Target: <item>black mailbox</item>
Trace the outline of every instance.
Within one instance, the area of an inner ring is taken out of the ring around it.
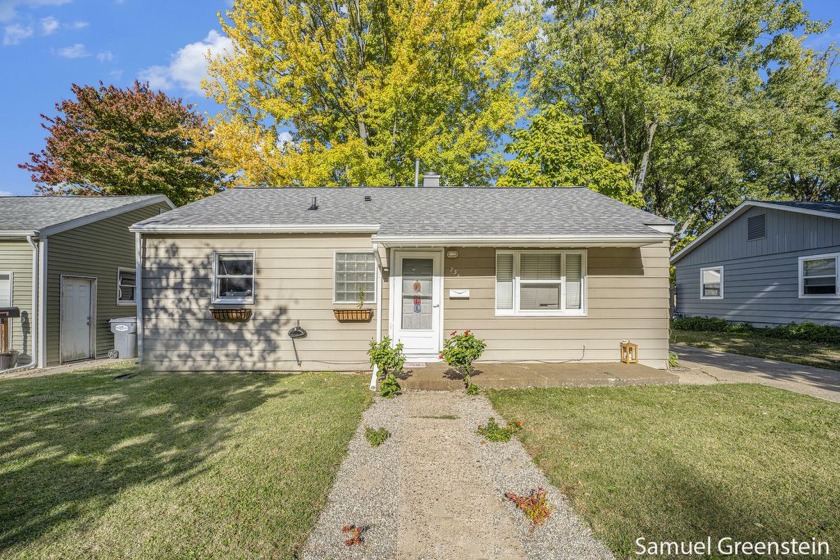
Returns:
[[[0,319],[15,318],[20,318],[20,309],[17,307],[0,307]]]

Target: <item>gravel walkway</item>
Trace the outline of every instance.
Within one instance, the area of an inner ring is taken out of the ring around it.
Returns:
[[[484,443],[474,430],[495,414],[487,399],[454,392],[411,391],[393,400],[379,400],[368,410],[350,446],[349,453],[340,470],[327,504],[304,549],[303,558],[430,559],[548,559],[561,558],[604,559],[613,557],[607,548],[593,537],[588,527],[576,516],[559,491],[550,485],[515,438],[509,443]],[[508,491],[524,494],[539,487],[546,488],[553,510],[549,521],[535,529],[503,494]],[[393,435],[379,448],[371,448],[364,436],[364,425],[388,428]],[[366,526],[363,546],[345,547],[341,527],[346,524]]]

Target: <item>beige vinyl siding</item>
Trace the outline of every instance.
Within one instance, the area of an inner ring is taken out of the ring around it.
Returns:
[[[144,236],[143,309],[144,364],[161,370],[246,371],[356,370],[368,368],[367,348],[375,333],[375,319],[369,323],[339,323],[333,316],[333,307],[355,307],[333,305],[333,265],[335,252],[339,250],[372,250],[370,235],[346,236],[312,234],[282,235],[267,234],[234,236]],[[255,250],[255,303],[243,306],[253,310],[252,318],[246,323],[220,323],[211,316],[213,252]],[[309,335],[296,343],[301,365],[296,363],[292,342],[286,332],[299,322]]]
[[[12,305],[21,308],[21,318],[12,319],[11,348],[21,353],[18,358],[18,365],[28,364],[32,355],[32,328],[34,324],[32,313],[32,265],[33,251],[27,240],[2,240],[0,244],[0,272],[13,272],[13,282]]]
[[[641,248],[591,248],[587,250],[587,280],[586,301],[587,315],[583,317],[495,317],[495,248],[455,248],[460,255],[455,259],[444,259],[444,338],[452,331],[470,329],[487,342],[487,349],[482,359],[490,361],[525,361],[529,360],[603,362],[618,361],[620,341],[627,339],[639,344],[641,362],[659,368],[665,367],[668,354],[668,295],[669,291],[668,266],[669,250],[667,243]],[[449,299],[450,289],[470,289],[470,299]]]
[[[50,236],[47,245],[47,298],[46,313],[47,317],[46,354],[47,365],[60,364],[60,279],[62,275],[92,277],[97,279],[96,291],[95,348],[96,357],[104,357],[114,347],[113,338],[108,320],[117,317],[133,316],[137,313],[135,305],[117,305],[117,269],[121,267],[135,269],[135,234],[128,229],[132,224],[159,214],[161,210],[170,210],[166,203],[158,203]]]

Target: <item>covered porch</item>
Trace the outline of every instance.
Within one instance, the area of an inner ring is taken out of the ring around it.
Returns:
[[[656,369],[639,364],[602,363],[486,362],[474,364],[475,371],[471,378],[481,389],[504,388],[517,388],[582,387],[679,384],[679,377],[667,371]],[[400,383],[405,390],[460,390],[464,389],[463,376],[444,363],[432,362],[424,364],[407,363],[403,374],[400,378]]]

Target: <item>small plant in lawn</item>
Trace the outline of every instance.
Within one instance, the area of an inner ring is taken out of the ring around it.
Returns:
[[[551,507],[548,502],[545,489],[540,487],[535,491],[532,490],[529,495],[524,496],[520,496],[512,492],[506,492],[505,497],[514,502],[519,509],[523,511],[527,519],[531,521],[533,527],[539,526],[549,518],[551,513]]]
[[[455,368],[464,374],[464,381],[468,394],[477,394],[479,389],[477,385],[471,383],[470,376],[473,372],[472,363],[479,359],[486,347],[486,343],[482,340],[475,337],[469,329],[460,334],[456,331],[452,331],[450,338],[445,341],[443,349],[440,356],[448,365]]]
[[[362,534],[366,531],[367,527],[359,527],[355,525],[344,525],[342,528],[342,532],[350,537],[343,542],[348,547],[356,545],[361,545],[363,542]]]
[[[365,436],[368,441],[372,447],[377,447],[385,442],[391,435],[389,431],[385,428],[375,429],[365,425]]]
[[[496,442],[506,442],[510,441],[512,435],[522,430],[522,422],[518,421],[503,427],[498,424],[494,417],[490,417],[486,425],[479,425],[477,431],[478,434],[484,437],[487,441]]]
[[[673,352],[669,352],[668,362],[668,366],[671,368],[678,368],[679,366],[679,355]]]

